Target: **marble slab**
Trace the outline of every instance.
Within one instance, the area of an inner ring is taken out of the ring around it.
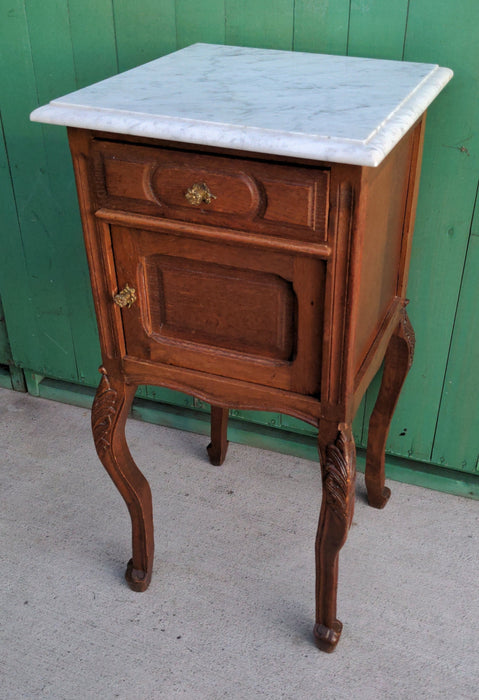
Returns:
[[[452,70],[428,64],[204,44],[196,44],[151,62],[55,100],[33,112],[30,119],[40,122],[264,153],[370,166],[377,166],[436,97],[453,76]]]

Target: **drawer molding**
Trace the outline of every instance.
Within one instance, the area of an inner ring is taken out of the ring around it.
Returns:
[[[332,247],[325,243],[312,243],[296,241],[287,238],[273,237],[260,234],[248,233],[241,231],[198,224],[189,224],[179,221],[158,218],[153,216],[137,214],[132,214],[126,211],[106,208],[101,208],[94,213],[97,218],[111,224],[117,224],[149,231],[166,231],[191,238],[196,238],[204,240],[217,240],[250,248],[269,249],[281,252],[290,252],[296,255],[302,255],[326,260],[331,257]]]
[[[97,208],[123,209],[135,213],[188,222],[242,230],[300,241],[323,242],[327,240],[330,169],[326,167],[280,163],[269,163],[253,158],[234,158],[154,146],[138,145],[95,139],[92,143],[93,186],[96,192]],[[208,203],[191,203],[184,196],[195,183],[205,183],[214,196]]]

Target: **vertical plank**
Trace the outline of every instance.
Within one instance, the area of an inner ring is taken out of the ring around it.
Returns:
[[[0,364],[5,365],[9,364],[11,360],[11,356],[7,333],[6,325],[5,320],[2,303],[0,298]]]
[[[477,309],[477,294],[479,286],[479,207],[476,203],[476,215],[470,240],[455,323],[438,420],[432,460],[442,465],[460,469],[472,473],[477,472],[479,465],[479,329]]]
[[[224,0],[208,0],[207,4],[194,0],[176,0],[176,31],[177,47],[181,48],[197,42],[223,44],[225,40],[225,13]]]
[[[50,318],[42,310],[42,323],[46,336],[52,338],[64,352],[61,363],[57,364],[52,375],[51,367],[45,374],[85,382],[87,375],[90,381],[97,382],[95,367],[99,361],[98,344],[90,291],[71,161],[65,130],[57,127],[42,126],[42,130],[47,164],[48,190],[50,195],[48,211],[48,232],[51,248],[49,274],[44,271],[45,277],[49,276],[58,309],[57,314],[64,324],[63,334],[59,335],[58,327],[50,332]],[[45,103],[58,94],[64,94],[76,88],[76,74],[70,30],[71,26],[68,8],[62,0],[47,0],[40,5],[32,0],[28,0],[26,6],[38,98],[40,103]]]
[[[77,89],[81,88],[113,75],[118,72],[118,62],[116,52],[115,31],[112,0],[67,0],[70,22],[70,32],[73,54]]]
[[[474,140],[474,130],[479,122],[479,46],[476,29],[479,24],[479,4],[474,0],[465,0],[460,3],[436,3],[432,12],[431,0],[415,0],[410,4],[404,55],[406,60],[432,62],[451,67],[455,72],[455,78],[429,109],[426,130],[423,164],[409,279],[410,315],[416,331],[416,352],[413,366],[402,393],[392,425],[388,448],[393,453],[419,459],[430,460],[454,320],[469,236],[470,217],[476,194],[479,155]],[[469,365],[472,373],[477,370]]]
[[[25,0],[25,4],[35,77],[38,98],[40,102],[61,95],[75,87],[75,75],[71,42],[68,9],[62,0],[42,0],[41,5],[33,0]]]
[[[293,44],[294,0],[264,0],[260,3],[255,0],[225,0],[226,18],[226,32],[225,37],[226,43],[232,45],[291,50]]]
[[[128,0],[113,0],[115,27],[119,70],[123,71],[169,53],[176,49],[175,4],[175,0],[143,0],[139,3]]]
[[[16,312],[21,313],[32,305],[37,334],[37,344],[33,347],[30,328],[25,329],[22,339],[11,337],[12,345],[20,350],[22,363],[52,370],[60,365],[69,379],[76,378],[76,373],[71,367],[71,359],[74,355],[68,320],[63,315],[63,294],[53,272],[59,255],[52,237],[52,214],[55,210],[55,200],[52,196],[47,174],[48,168],[42,138],[42,130],[29,123],[28,114],[37,104],[37,91],[24,4],[19,0],[12,0],[0,23],[0,46],[2,71],[0,71],[0,93],[3,99],[2,116],[15,196],[18,204],[20,235],[16,241],[11,241],[16,252],[11,265],[25,266],[27,277],[25,288],[16,286],[17,296]],[[14,312],[6,295],[3,300],[7,317]],[[45,5],[47,19],[55,24],[55,18],[48,17],[48,9]]]
[[[403,54],[404,41],[408,12],[409,0],[395,0],[391,2],[384,2],[384,0],[351,0],[351,6],[349,28],[348,55],[363,56],[374,58],[401,59]]]
[[[23,252],[21,235],[16,204],[11,179],[11,172],[5,142],[2,115],[0,111],[0,210],[2,214],[1,231],[2,253],[0,257],[0,295],[6,310],[2,307],[0,311],[2,318],[0,333],[0,363],[7,364],[14,354],[16,363],[27,362],[33,355],[25,355],[24,348],[36,347],[37,341],[36,322],[29,294],[29,282]],[[7,339],[7,322],[11,333],[11,344]]]
[[[329,0],[296,0],[294,14],[294,50],[308,52],[345,55],[347,51],[349,23],[350,0],[337,0],[333,2]]]

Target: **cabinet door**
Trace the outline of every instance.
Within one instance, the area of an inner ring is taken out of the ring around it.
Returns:
[[[146,231],[111,225],[118,289],[128,285],[136,290],[137,302],[122,311],[127,356],[198,370],[311,395],[319,395],[325,262],[301,255],[258,249],[216,241],[203,241],[160,231]]]

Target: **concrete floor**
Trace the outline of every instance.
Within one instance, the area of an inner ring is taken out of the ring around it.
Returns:
[[[128,426],[129,446],[152,486],[156,521],[156,555],[154,577],[147,593],[132,593],[122,578],[130,552],[129,518],[124,505],[97,458],[90,438],[89,411],[0,389],[2,571],[0,697],[6,700],[45,698],[81,700],[95,698],[278,699],[479,698],[479,563],[478,559],[479,507],[478,502],[392,482],[393,495],[384,512],[366,506],[363,478],[359,475],[354,523],[340,559],[339,617],[345,623],[341,642],[332,656],[319,652],[312,643],[313,598],[313,547],[321,490],[319,469],[316,463],[232,444],[224,467],[211,467],[205,457],[206,438],[131,420]]]

